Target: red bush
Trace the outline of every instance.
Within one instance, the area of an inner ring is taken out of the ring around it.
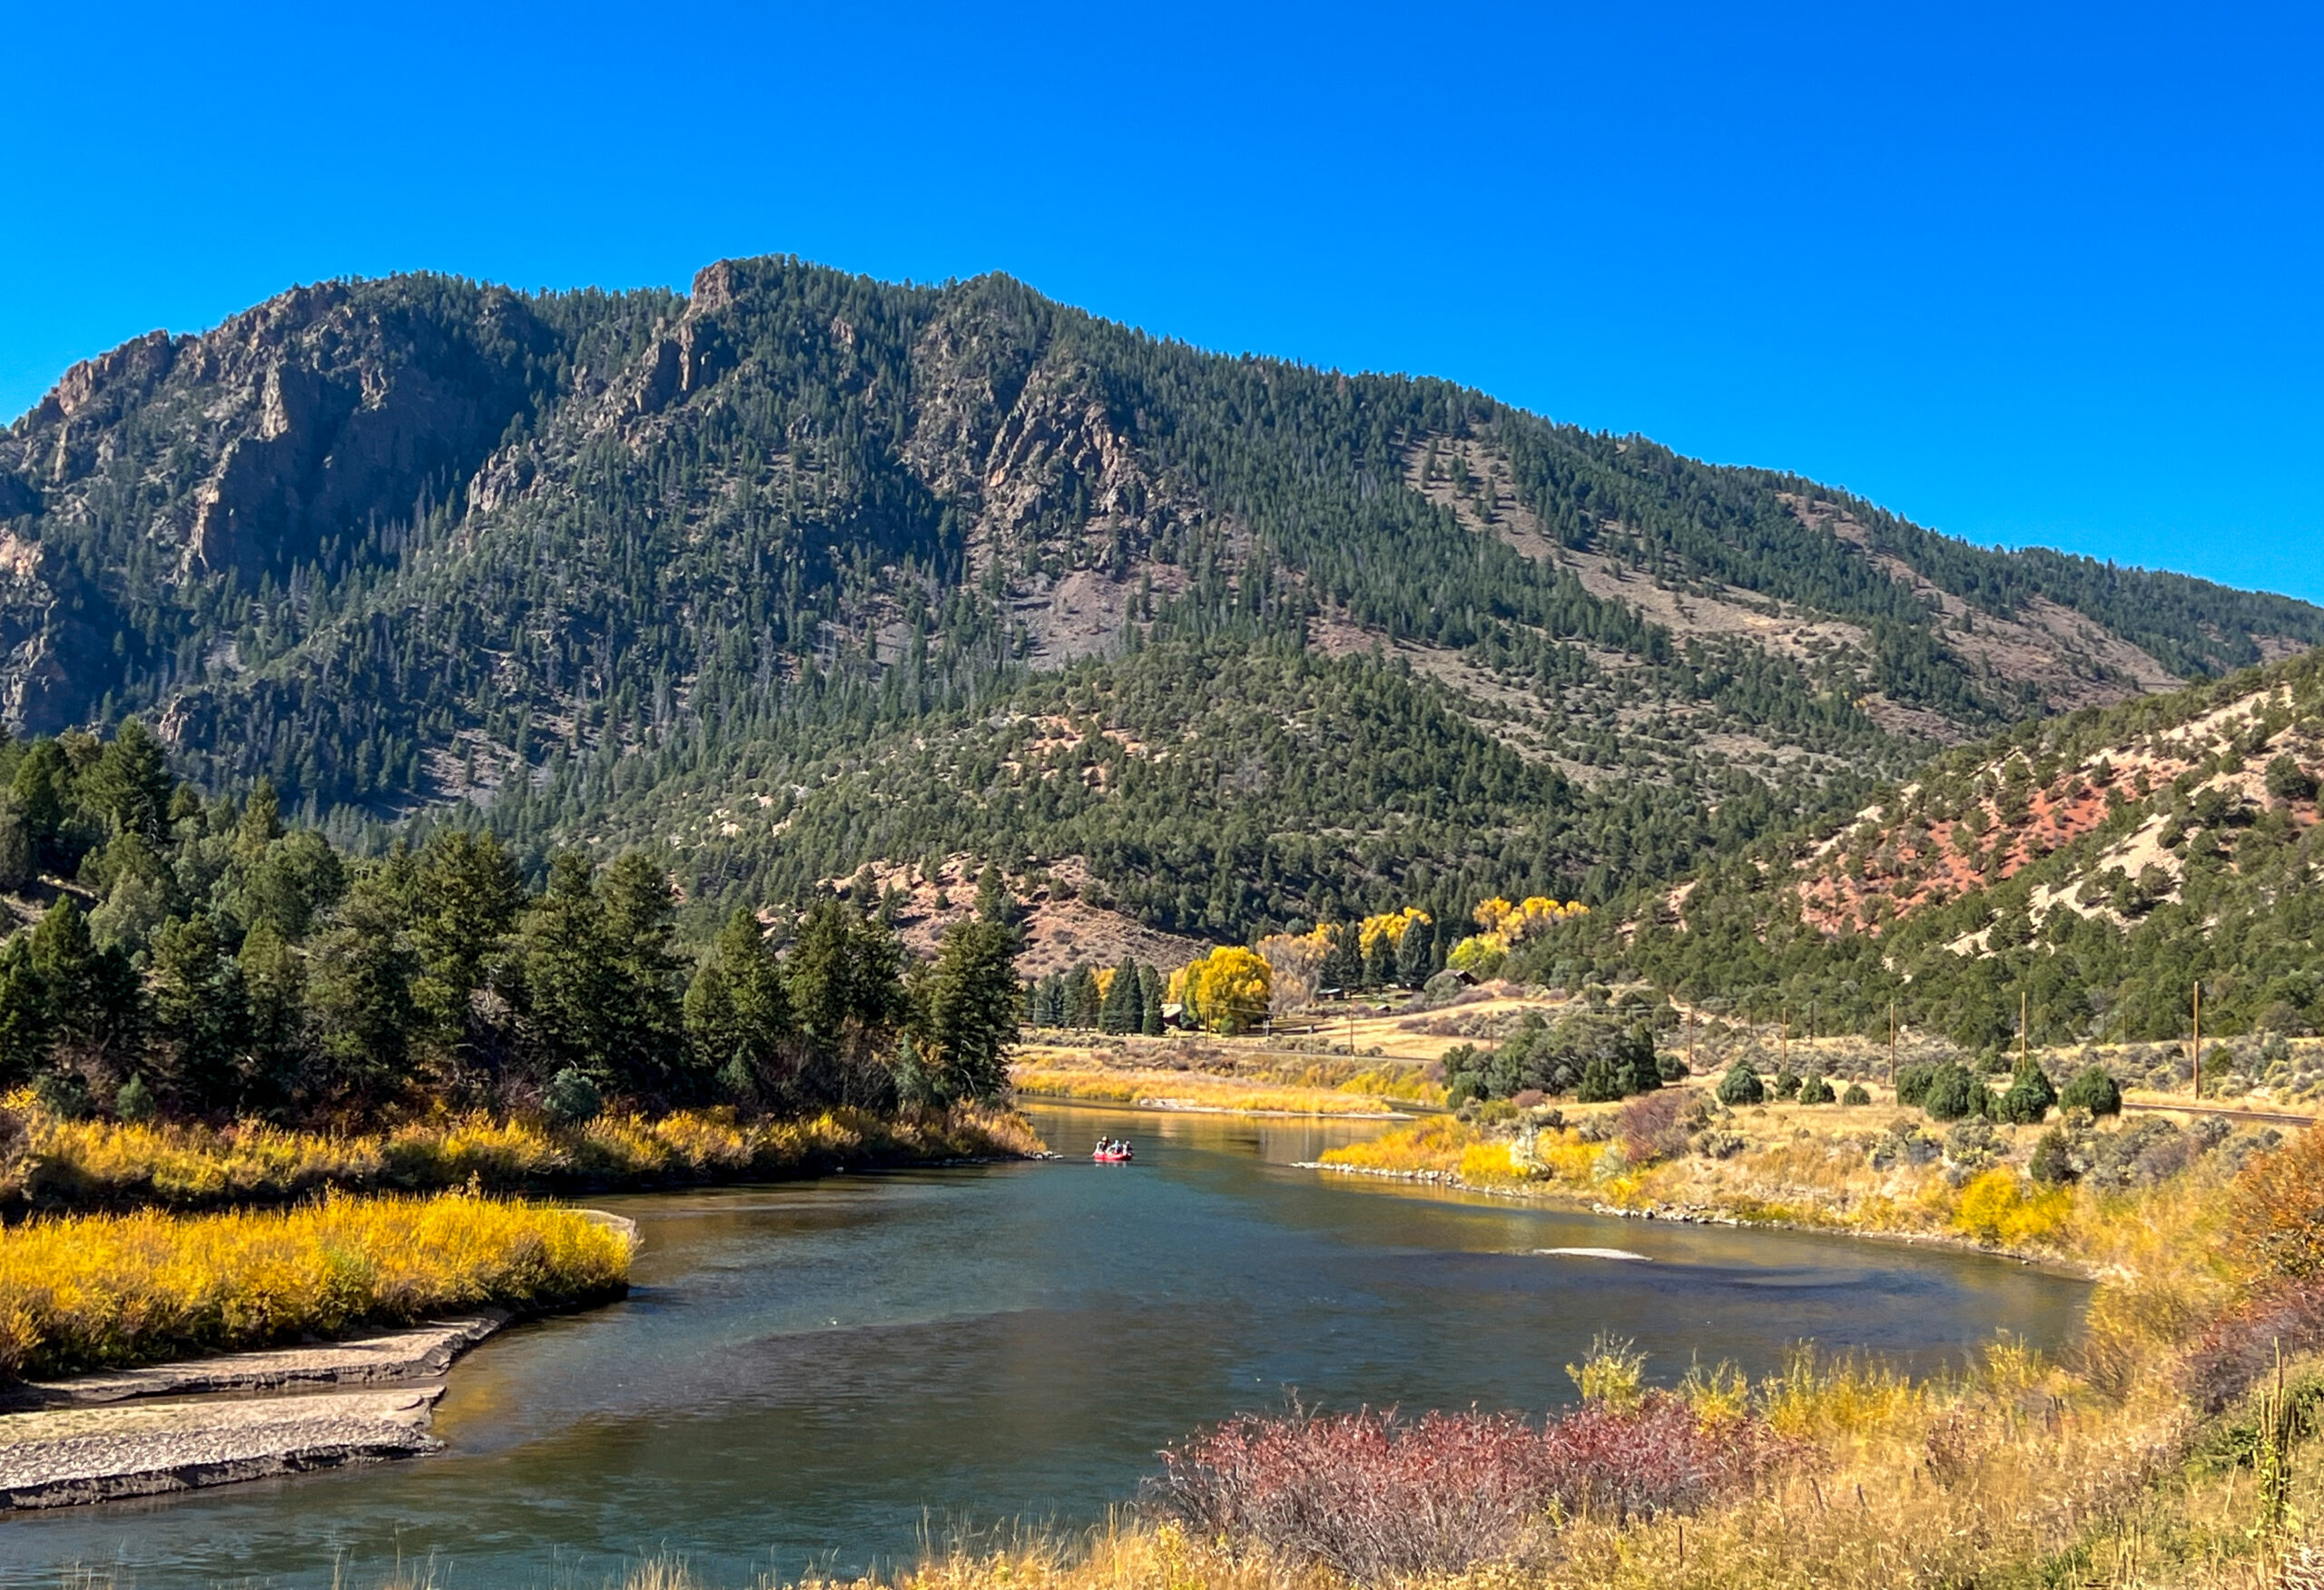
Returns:
[[[1689,1117],[1695,1106],[1691,1095],[1681,1089],[1663,1089],[1635,1097],[1623,1106],[1615,1123],[1622,1140],[1624,1155],[1635,1166],[1686,1154],[1690,1136]]]
[[[1291,1560],[1323,1565],[1359,1582],[1461,1571],[1477,1562],[1521,1554],[1551,1507],[1629,1516],[1691,1510],[1763,1472],[1787,1450],[1756,1418],[1731,1419],[1706,1427],[1687,1403],[1651,1392],[1632,1408],[1591,1404],[1539,1428],[1513,1414],[1432,1412],[1412,1422],[1385,1410],[1329,1416],[1298,1410],[1281,1418],[1240,1417],[1163,1455],[1167,1472],[1149,1486],[1148,1499],[1204,1536],[1265,1547]]]
[[[2312,1281],[2275,1287],[2254,1297],[2216,1320],[2187,1359],[2183,1380],[2189,1399],[2205,1413],[2216,1414],[2241,1397],[2272,1369],[2280,1354],[2287,1358],[2324,1347],[2324,1281]]]

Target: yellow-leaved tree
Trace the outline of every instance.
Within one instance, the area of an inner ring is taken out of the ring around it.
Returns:
[[[1266,959],[1251,949],[1232,946],[1219,947],[1171,975],[1167,996],[1183,1006],[1189,1020],[1216,1033],[1240,1033],[1257,1024],[1267,1015],[1273,974]]]
[[[1497,897],[1482,902],[1474,912],[1474,921],[1483,931],[1458,941],[1448,957],[1448,966],[1484,977],[1495,974],[1508,953],[1556,923],[1574,916],[1586,914],[1590,908],[1579,901],[1562,904],[1545,897],[1530,897],[1517,904]]]

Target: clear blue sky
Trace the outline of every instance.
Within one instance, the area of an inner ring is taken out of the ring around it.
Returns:
[[[891,279],[1009,271],[1057,298],[1208,347],[1451,377],[1566,421],[1649,435],[1703,457],[1797,469],[1980,542],[2044,543],[2324,599],[2324,25],[2312,6],[645,6],[371,4],[345,6],[15,6],[0,124],[12,157],[0,220],[0,410],[19,413],[70,363],[154,326],[195,330],[296,280],[427,267],[528,286],[679,284],[716,256],[781,250]]]

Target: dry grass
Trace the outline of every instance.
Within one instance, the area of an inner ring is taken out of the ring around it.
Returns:
[[[1174,1072],[1092,1072],[1020,1066],[1012,1072],[1012,1083],[1021,1094],[1095,1103],[1202,1109],[1243,1114],[1281,1114],[1312,1115],[1388,1115],[1393,1105],[1380,1097],[1323,1088],[1255,1085],[1236,1080]]]
[[[362,1198],[336,1195],[297,1209],[178,1217],[156,1212],[34,1220],[0,1232],[0,1379],[137,1363],[339,1333],[354,1322],[408,1321],[445,1311],[495,1304],[522,1310],[568,1305],[615,1293],[626,1281],[629,1238],[574,1211],[463,1194]]]
[[[779,1179],[856,1165],[1018,1155],[1041,1149],[1028,1123],[1012,1113],[962,1106],[946,1114],[890,1118],[846,1109],[792,1121],[752,1120],[724,1109],[681,1112],[657,1118],[607,1115],[567,1129],[470,1115],[412,1124],[386,1134],[345,1136],[287,1131],[251,1122],[227,1128],[63,1121],[45,1115],[22,1094],[8,1102],[29,1126],[22,1153],[0,1170],[0,1200],[51,1208],[153,1204],[181,1209],[297,1199],[326,1187],[351,1190],[424,1190],[479,1184],[490,1190],[604,1189],[718,1180]]]

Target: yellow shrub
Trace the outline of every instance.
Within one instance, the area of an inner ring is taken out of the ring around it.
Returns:
[[[1370,1140],[1326,1150],[1321,1156],[1321,1163],[1357,1169],[1396,1172],[1455,1171],[1461,1167],[1465,1149],[1475,1137],[1472,1128],[1453,1117],[1438,1116],[1395,1128]]]
[[[1977,1176],[1964,1188],[1953,1217],[1953,1227],[1983,1242],[2017,1247],[2038,1244],[2048,1239],[2064,1224],[2073,1199],[2064,1188],[2029,1194],[2014,1171],[1998,1166]]]
[[[507,1190],[565,1184],[596,1185],[798,1175],[851,1162],[987,1156],[1039,1151],[1039,1140],[1014,1113],[962,1105],[942,1115],[889,1118],[847,1109],[793,1121],[739,1120],[731,1110],[681,1111],[662,1117],[604,1116],[566,1128],[472,1115],[406,1125],[383,1135],[348,1136],[285,1131],[252,1123],[223,1129],[61,1121],[27,1110],[31,1134],[19,1175],[22,1195],[36,1204],[143,1202],[182,1207],[293,1199],[330,1186],[353,1190],[448,1188],[470,1183]]]
[[[1462,1181],[1479,1185],[1511,1185],[1529,1179],[1531,1173],[1514,1163],[1509,1143],[1502,1142],[1478,1142],[1467,1144],[1461,1152],[1458,1172]]]
[[[150,1212],[35,1220],[0,1232],[0,1377],[127,1364],[335,1333],[356,1322],[409,1321],[434,1313],[483,1306],[546,1307],[608,1294],[625,1284],[631,1252],[626,1237],[575,1211],[450,1193],[424,1198],[336,1196],[294,1210],[188,1216]]]

